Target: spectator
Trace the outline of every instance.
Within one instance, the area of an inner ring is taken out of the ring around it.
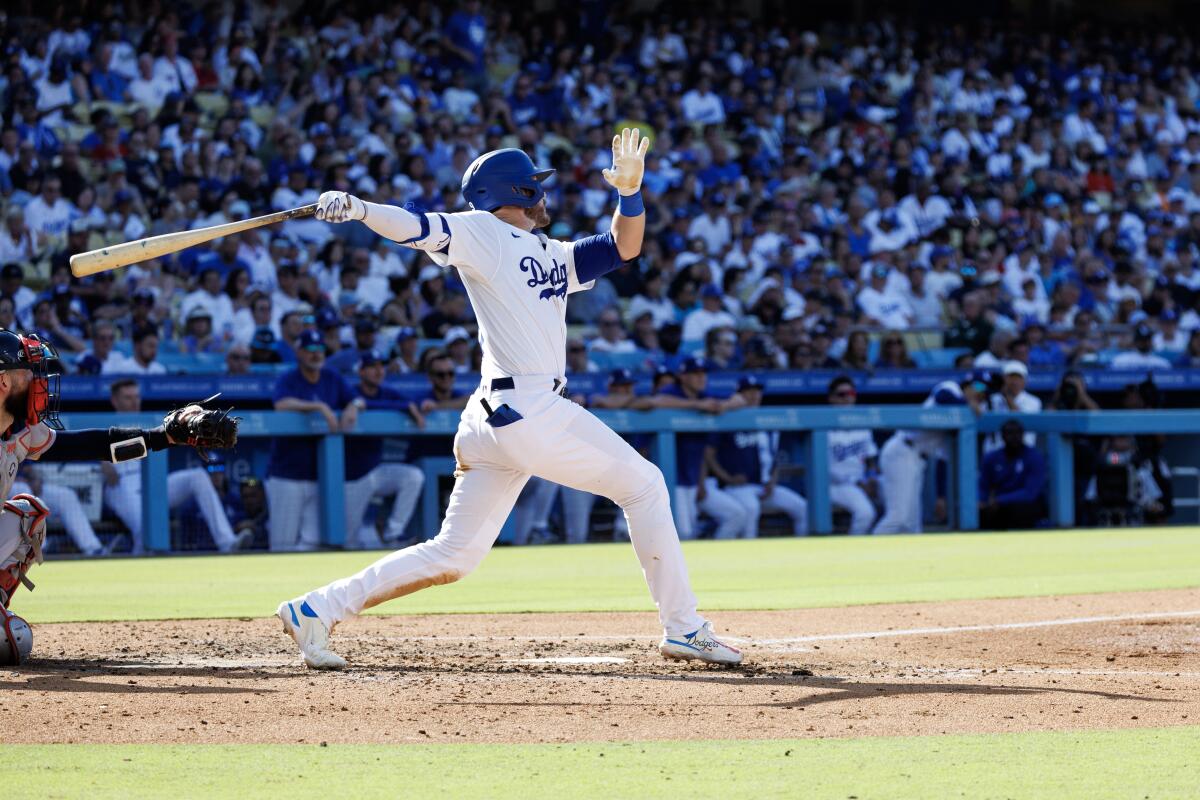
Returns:
[[[880,353],[875,365],[876,368],[887,369],[911,369],[917,366],[913,359],[909,356],[904,338],[899,332],[889,331],[884,334],[881,340]]]
[[[444,342],[446,354],[454,363],[456,372],[460,374],[465,374],[474,371],[471,359],[471,346],[473,339],[466,329],[460,326],[456,326],[446,331]]]
[[[1020,421],[1010,420],[1003,425],[1001,432],[1002,446],[984,455],[979,469],[979,508],[981,528],[993,530],[1033,529],[1045,515],[1044,504],[1044,493],[1047,481],[1046,465],[1043,456],[1027,442],[1027,435]]]
[[[857,303],[865,318],[865,323],[874,327],[903,330],[911,327],[914,317],[912,310],[905,298],[898,292],[892,289],[889,284],[890,269],[881,262],[871,268],[869,285],[858,293]]]
[[[1134,346],[1132,350],[1125,350],[1113,357],[1111,364],[1113,369],[1122,370],[1139,370],[1170,369],[1171,365],[1169,361],[1153,352],[1155,332],[1152,327],[1142,322],[1134,330],[1133,339]]]
[[[435,410],[460,410],[466,406],[469,396],[461,393],[455,388],[455,380],[457,373],[454,367],[454,363],[444,351],[434,351],[426,362],[426,376],[429,382],[429,391],[425,396],[419,399],[418,408],[421,413],[428,413]]]
[[[20,269],[19,263],[33,263],[45,247],[45,237],[36,237],[26,222],[23,209],[13,204],[5,216],[5,226],[0,232],[0,262],[8,266],[10,262],[19,262],[12,265]]]
[[[626,332],[623,326],[619,311],[613,307],[602,312],[597,319],[599,336],[590,342],[589,348],[592,355],[599,354],[617,355],[635,353],[637,349],[636,345],[626,337]]]
[[[111,323],[103,320],[98,322],[93,326],[92,351],[80,357],[76,363],[76,369],[81,374],[93,375],[104,374],[121,374],[129,371],[129,359],[114,349],[116,338],[116,329]]]
[[[587,348],[580,339],[570,338],[566,344],[566,371],[567,375],[596,372],[600,371],[599,366],[589,358]]]
[[[989,369],[1000,369],[1007,361],[1009,357],[1009,347],[1016,337],[1010,330],[995,330],[990,337],[987,349],[975,357],[974,366]]]
[[[1041,400],[1026,390],[1028,370],[1020,361],[1010,360],[1003,365],[1001,390],[992,394],[989,402],[991,410],[1000,412],[1033,414],[1041,412],[1043,405]],[[1004,446],[1002,435],[992,435],[985,439],[984,452],[999,449]],[[1024,435],[1026,444],[1032,447],[1036,441],[1036,435],[1031,432]]]
[[[943,316],[942,298],[929,289],[927,283],[928,269],[918,262],[912,262],[908,272],[908,288],[902,295],[912,313],[912,328],[941,328]]]
[[[230,376],[250,375],[252,359],[250,348],[246,344],[235,343],[228,348],[225,357],[225,364],[226,374]]]
[[[717,521],[716,538],[736,538],[745,528],[747,515],[741,504],[719,488],[715,478],[708,478],[715,442],[713,434],[680,434],[676,439],[677,461],[677,480],[673,508],[680,539],[692,539],[698,536],[698,513],[703,512]],[[653,407],[700,410],[709,413],[719,413],[744,406],[746,399],[737,394],[725,400],[714,398],[707,390],[707,363],[701,358],[689,358],[683,362],[677,374],[677,382],[663,387],[652,399]]]
[[[683,342],[702,342],[709,329],[720,326],[736,328],[736,319],[723,307],[723,293],[719,287],[709,283],[701,291],[701,308],[689,312],[683,322]]]
[[[206,471],[202,467],[169,472],[167,480],[167,503],[172,510],[191,500],[197,504],[211,537],[220,552],[227,553],[239,549],[249,541],[246,535],[235,535],[219,498]],[[114,463],[100,462],[104,481],[104,503],[123,522],[133,538],[133,553],[141,553],[145,545],[142,528],[142,464],[137,459]],[[110,388],[110,401],[114,410],[121,414],[139,414],[141,410],[141,396],[139,383],[133,378],[124,378],[113,382]]]
[[[123,365],[123,371],[130,374],[147,375],[158,375],[167,373],[166,368],[156,360],[158,355],[159,339],[158,333],[153,327],[145,326],[135,331],[133,335],[133,345],[132,358]]]
[[[867,371],[871,369],[869,358],[870,341],[866,331],[857,330],[851,332],[848,338],[845,352],[839,366],[844,369],[863,371]]]
[[[56,176],[48,176],[42,181],[40,194],[29,202],[25,208],[25,222],[36,241],[47,242],[51,240],[65,238],[72,214],[71,204],[61,196],[61,180]]]
[[[270,521],[270,550],[275,551],[312,551],[319,546],[316,440],[310,437],[279,437],[273,440],[266,487]],[[339,373],[325,367],[325,346],[320,334],[313,330],[305,330],[298,339],[298,366],[280,375],[274,390],[274,409],[281,411],[314,412],[323,416],[330,431],[353,430],[361,404]]]
[[[42,339],[51,343],[57,349],[64,352],[79,353],[87,349],[82,339],[68,331],[60,321],[55,309],[55,304],[51,299],[43,298],[34,303],[32,315],[32,326],[35,333]]]
[[[980,295],[973,292],[964,296],[962,303],[962,316],[953,323],[945,337],[946,347],[964,347],[970,349],[973,354],[979,354],[987,348],[993,334],[993,326],[983,317],[983,305]]]
[[[849,535],[860,535],[868,533],[876,518],[876,510],[872,499],[878,497],[877,464],[878,450],[872,432],[866,429],[836,429],[828,431],[830,500],[835,508],[842,508],[850,513]],[[857,392],[853,379],[846,375],[839,375],[830,382],[827,397],[830,406],[851,406],[857,403]]]
[[[713,370],[729,370],[737,367],[736,351],[737,347],[737,336],[731,329],[723,327],[716,327],[709,330],[705,338],[704,356]]]
[[[779,433],[771,430],[719,434],[715,449],[710,450],[709,470],[719,482],[725,492],[741,505],[745,513],[744,528],[736,535],[749,539],[758,537],[761,513],[783,513],[791,519],[793,536],[804,536],[808,534],[807,503],[803,497],[788,487],[779,485]],[[761,405],[763,391],[761,382],[751,374],[739,379],[737,394],[750,409]]]
[[[406,538],[406,531],[424,483],[424,473],[418,468],[409,464],[383,461],[383,441],[380,437],[363,437],[356,438],[353,447],[347,449],[345,476],[346,518],[346,547],[352,549],[380,541],[370,530],[363,531],[363,517],[372,499],[377,496],[394,496],[394,502],[382,535],[382,544],[394,549],[400,541]],[[386,359],[381,352],[368,350],[362,353],[357,368],[359,381],[355,403],[360,410],[407,412],[420,426],[424,424],[423,417],[415,403],[397,390],[382,383],[386,373]]]

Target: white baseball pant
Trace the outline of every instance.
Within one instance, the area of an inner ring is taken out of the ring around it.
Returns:
[[[760,498],[764,486],[757,484],[746,484],[742,485],[726,487],[724,491],[738,502],[744,509],[746,516],[744,526],[740,534],[742,538],[758,538],[761,513],[783,513],[791,518],[793,536],[806,536],[808,532],[807,503],[804,497],[788,487],[776,485],[768,499]]]
[[[235,544],[236,539],[219,497],[206,470],[202,468],[192,468],[169,473],[167,480],[167,500],[169,508],[173,509],[191,499],[195,500],[213,541],[221,552],[229,552]],[[121,478],[115,486],[105,486],[104,499],[107,504],[128,528],[134,540],[134,550],[139,553],[144,547],[142,532],[142,481],[139,473],[133,473]]]
[[[713,518],[717,523],[714,539],[735,539],[745,529],[747,513],[743,506],[725,491],[720,488],[715,478],[707,478],[705,484],[705,499],[697,502],[697,487],[675,487],[675,518],[680,538],[685,540],[694,539],[699,534],[698,525],[698,514],[702,512]]]
[[[533,476],[529,480],[520,494],[514,508],[514,528],[512,545],[520,546],[528,544],[532,531],[536,529],[544,530],[549,528],[549,516],[560,487],[555,483]]]
[[[374,497],[394,495],[395,499],[388,518],[383,538],[385,542],[403,539],[408,525],[420,496],[424,481],[424,473],[417,467],[402,463],[381,463],[360,478],[345,484],[345,547],[352,548],[359,544],[359,533],[366,510]]]
[[[567,544],[577,544],[587,542],[590,531],[590,519],[597,495],[564,487],[562,491],[562,497],[565,537]]]
[[[866,492],[857,484],[845,483],[841,484],[832,484],[829,488],[830,498],[833,505],[847,510],[852,515],[849,530],[849,535],[860,535],[868,533],[876,516],[875,507]]]
[[[705,621],[697,611],[679,541],[671,517],[669,497],[661,472],[587,410],[554,393],[551,376],[517,377],[515,390],[475,392],[464,411],[455,440],[456,481],[440,532],[434,539],[391,553],[360,572],[310,592],[305,599],[327,627],[380,603],[427,587],[454,582],[472,571],[489,551],[525,483],[532,474],[569,487],[610,497],[623,509],[628,520],[632,542],[666,634],[681,635],[697,630]],[[482,398],[495,410],[507,405],[523,418],[497,428],[487,423]]]
[[[873,534],[919,533],[922,529],[922,498],[926,466],[919,452],[898,433],[888,439],[880,451],[881,488],[885,505],[884,513],[875,526]]]
[[[82,507],[77,494],[69,487],[43,481],[42,487],[43,491],[38,496],[52,512],[56,516],[61,520],[68,534],[80,552],[86,555],[95,555],[103,552],[103,545],[98,538]],[[35,494],[25,481],[19,480],[12,485],[12,494],[22,493]]]
[[[269,548],[272,552],[313,551],[319,547],[319,499],[317,482],[269,477],[265,484],[269,511],[268,530]]]

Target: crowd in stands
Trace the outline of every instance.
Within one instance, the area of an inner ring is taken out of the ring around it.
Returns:
[[[720,367],[902,369],[960,356],[1022,360],[1030,367],[1109,364],[1132,367],[1200,364],[1200,95],[1193,40],[1180,30],[1146,34],[1084,25],[1053,35],[981,20],[970,26],[919,25],[892,19],[820,28],[706,15],[634,16],[593,3],[561,16],[470,0],[377,10],[367,3],[104,5],[85,18],[59,3],[44,18],[7,13],[0,20],[6,56],[0,83],[0,193],[4,197],[0,253],[0,317],[49,337],[81,372],[152,373],[185,365],[244,372],[259,363],[293,362],[301,331],[318,330],[347,373],[363,348],[383,349],[392,372],[411,370],[423,341],[462,338],[464,371],[472,366],[474,319],[460,282],[418,254],[381,241],[365,228],[299,220],[85,280],[70,278],[69,255],[106,243],[231,220],[312,202],[322,189],[345,189],[376,201],[455,211],[461,172],[480,151],[515,144],[559,171],[550,189],[554,237],[571,238],[604,229],[615,198],[600,177],[613,128],[634,123],[653,139],[644,186],[649,237],[642,257],[571,302],[568,315],[588,353],[583,368],[674,366],[700,353]]]
[[[115,375],[292,370],[320,345],[326,368],[357,379],[362,368],[429,374],[433,387],[416,412],[452,401],[454,375],[473,372],[479,361],[473,313],[458,276],[357,226],[297,220],[82,280],[69,274],[70,255],[109,243],[234,220],[314,202],[322,190],[343,189],[373,201],[449,211],[461,209],[460,174],[480,152],[515,145],[558,172],[548,188],[553,238],[579,237],[606,229],[616,196],[601,179],[613,129],[634,124],[653,140],[644,180],[648,238],[641,257],[570,300],[567,362],[572,372],[669,370],[681,376],[701,357],[707,370],[829,369],[848,372],[950,365],[991,367],[1005,375],[995,407],[1028,408],[1037,400],[1022,387],[1029,369],[1104,366],[1142,370],[1200,364],[1200,95],[1194,40],[1182,30],[1143,32],[1083,25],[1053,34],[986,20],[953,26],[883,17],[852,26],[733,19],[694,7],[687,16],[628,14],[619,7],[587,2],[552,16],[501,3],[464,0],[450,4],[194,3],[95,6],[88,17],[55,3],[41,16],[0,13],[4,60],[0,92],[0,325],[34,331],[57,346],[73,373]],[[703,483],[731,471],[700,450],[694,493],[714,504]],[[800,526],[800,506],[782,493],[784,508]],[[746,504],[735,498],[723,505],[730,519]],[[1001,452],[1013,438],[1008,431],[992,443]]]

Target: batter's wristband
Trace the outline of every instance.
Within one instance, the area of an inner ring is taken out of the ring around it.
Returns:
[[[643,214],[645,210],[642,196],[640,190],[630,195],[619,195],[618,208],[619,213],[623,216],[630,217],[635,217]]]

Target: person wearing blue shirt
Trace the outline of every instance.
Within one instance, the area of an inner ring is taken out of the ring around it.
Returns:
[[[317,549],[320,539],[319,530],[317,474],[317,443],[315,438],[284,436],[273,440],[266,485],[269,510],[269,538],[271,551],[309,551]],[[356,397],[344,379],[337,373],[325,367],[325,346],[321,335],[316,330],[304,330],[297,342],[298,367],[279,376],[274,391],[274,408],[280,411],[317,412],[324,417],[330,431],[353,429],[358,413],[365,403]]]
[[[745,525],[739,535],[743,538],[758,538],[760,514],[777,512],[787,515],[792,520],[792,536],[803,536],[808,534],[807,501],[790,487],[778,485],[778,458],[780,435],[778,431],[740,431],[718,435],[718,446],[711,454],[709,469],[721,483],[723,491],[742,505],[746,513]],[[762,382],[752,374],[740,378],[737,394],[745,400],[747,407],[761,406],[763,392]]]
[[[1018,420],[1008,420],[1000,430],[1005,447],[985,454],[980,465],[978,486],[981,529],[1001,530],[1033,528],[1044,516],[1044,492],[1047,481],[1046,461],[1039,451],[1024,442],[1024,427]]]
[[[366,547],[377,543],[370,531],[361,531],[365,511],[374,497],[395,495],[395,499],[382,538],[382,544],[396,550],[396,543],[405,538],[405,532],[421,493],[424,481],[423,471],[411,464],[383,461],[383,438],[375,436],[360,436],[351,440],[346,448],[345,480],[346,548]],[[388,358],[378,350],[363,351],[357,367],[359,382],[356,401],[360,408],[409,414],[422,426],[423,418],[414,402],[398,390],[383,383]]]
[[[450,15],[444,27],[441,42],[443,48],[458,58],[456,66],[476,75],[483,73],[485,69],[484,56],[487,34],[486,20],[481,11],[481,3],[477,0],[467,0],[459,10]]]
[[[680,539],[694,539],[698,534],[697,518],[700,511],[717,521],[716,538],[734,538],[745,528],[747,513],[737,501],[717,485],[716,479],[709,477],[708,464],[718,437],[708,433],[689,433],[676,436],[677,470],[673,510]],[[715,414],[745,406],[745,400],[738,393],[724,400],[713,397],[707,390],[708,363],[701,357],[693,357],[685,360],[680,366],[677,383],[665,387],[652,398],[653,407],[697,410]]]

